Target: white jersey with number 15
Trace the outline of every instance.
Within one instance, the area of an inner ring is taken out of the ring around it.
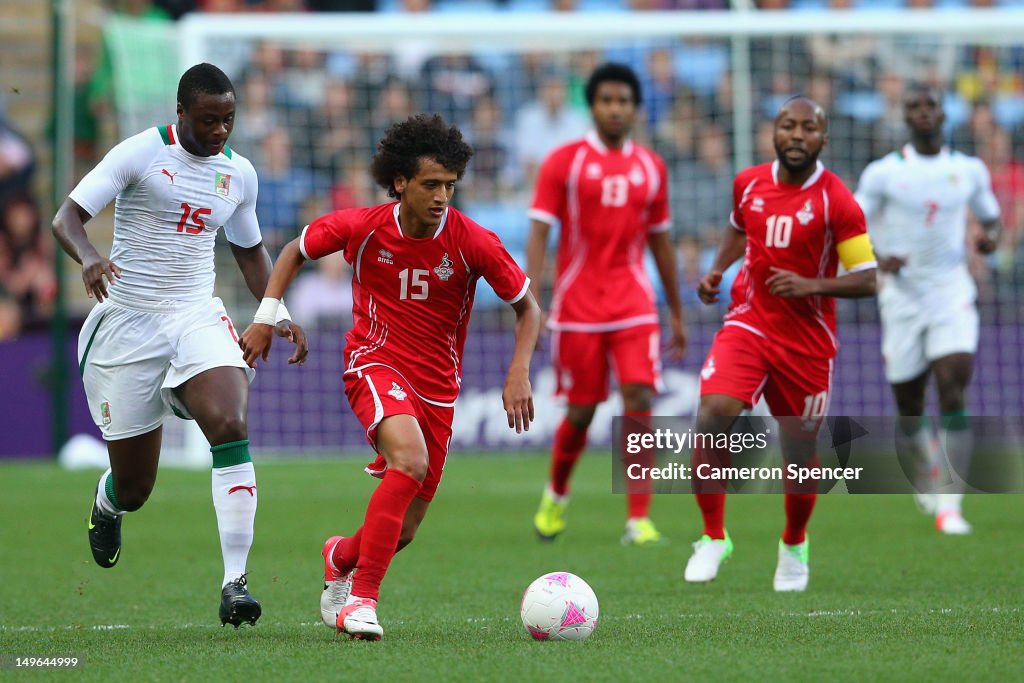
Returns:
[[[194,156],[181,146],[175,124],[144,131],[116,145],[70,194],[70,198],[94,217],[116,196],[113,244],[109,258],[122,270],[122,277],[109,289],[111,301],[128,306],[174,308],[208,300],[214,295],[214,246],[217,230],[223,226],[230,243],[247,248],[262,242],[255,210],[258,189],[256,172],[249,161],[226,146],[222,153],[211,157]]]

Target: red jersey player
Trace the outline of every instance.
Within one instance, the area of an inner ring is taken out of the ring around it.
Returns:
[[[371,170],[376,181],[400,201],[375,207],[340,210],[316,219],[284,248],[272,274],[261,309],[241,339],[247,362],[253,364],[269,352],[272,331],[263,308],[274,309],[304,263],[341,250],[353,269],[353,327],[346,336],[344,384],[348,400],[379,457],[366,470],[382,480],[369,501],[362,527],[347,537],[333,536],[324,543],[325,583],[320,609],[325,623],[356,638],[379,640],[383,633],[376,614],[379,587],[394,554],[411,542],[440,481],[452,431],[454,403],[459,392],[463,348],[477,280],[482,277],[516,311],[515,347],[502,394],[510,428],[527,429],[535,416],[528,368],[540,328],[540,310],[529,290],[529,281],[495,236],[449,205],[457,180],[462,177],[472,152],[456,127],[449,127],[438,115],[418,115],[391,127],[380,142]]]
[[[862,211],[841,180],[816,160],[827,141],[827,118],[820,106],[808,99],[796,96],[783,104],[773,124],[777,161],[745,169],[734,180],[734,210],[710,272],[698,283],[698,294],[706,305],[717,301],[722,272],[745,253],[744,264],[732,288],[732,302],[701,371],[700,402],[696,431],[700,434],[727,433],[742,410],[751,407],[763,393],[773,415],[780,418],[783,455],[788,462],[815,463],[814,439],[829,402],[833,359],[837,350],[834,297],[861,297],[875,294],[875,262]],[[804,591],[809,578],[806,526],[815,503],[814,484],[799,488],[786,483],[785,500],[786,523],[779,548],[774,584],[775,591]],[[712,487],[695,478],[696,496],[704,521],[704,533],[686,567],[685,580],[700,583],[714,579],[720,566],[733,549],[724,525],[725,496],[720,482]],[[728,453],[695,447],[693,456],[695,477],[701,463],[714,469],[728,459]],[[836,277],[838,262],[842,262],[847,274]]]
[[[642,97],[637,75],[626,65],[607,63],[596,68],[584,89],[596,129],[585,138],[555,149],[542,164],[529,214],[532,220],[527,250],[527,271],[536,295],[543,272],[550,224],[561,223],[556,279],[548,318],[559,394],[568,400],[568,413],[556,431],[552,451],[550,479],[533,522],[540,539],[552,540],[565,529],[570,474],[585,445],[586,435],[598,404],[608,397],[610,372],[614,370],[621,391],[625,416],[638,420],[649,420],[653,394],[660,384],[660,338],[654,291],[643,265],[644,247],[649,245],[662,281],[669,308],[671,329],[670,352],[680,358],[685,345],[684,323],[676,276],[675,252],[671,240],[666,166],[659,156],[628,138]],[[650,501],[649,482],[637,482],[628,489],[628,516],[623,544],[657,543],[663,539],[648,517]],[[651,454],[644,453],[640,464],[650,466]]]

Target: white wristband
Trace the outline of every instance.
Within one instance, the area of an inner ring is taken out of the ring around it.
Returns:
[[[290,314],[282,299],[278,306],[275,324],[285,320],[291,320]]]
[[[254,317],[253,322],[258,324],[275,325],[277,321],[279,310],[282,302],[278,299],[270,297],[264,297],[259,306]]]

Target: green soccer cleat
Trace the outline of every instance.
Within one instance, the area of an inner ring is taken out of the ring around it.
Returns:
[[[539,508],[534,517],[534,527],[539,538],[543,541],[550,542],[563,532],[567,526],[566,515],[568,500],[568,496],[556,496],[547,486],[543,493]]]
[[[684,573],[684,580],[690,583],[704,583],[712,581],[716,578],[720,567],[731,555],[733,551],[733,543],[727,532],[724,539],[712,539],[706,534],[698,541],[693,544],[694,551],[687,564]]]
[[[648,517],[641,518],[629,519],[626,524],[625,531],[621,539],[622,545],[647,546],[660,545],[667,544],[668,540],[657,530],[652,521]]]

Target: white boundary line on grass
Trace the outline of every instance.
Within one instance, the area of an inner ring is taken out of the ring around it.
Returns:
[[[802,618],[831,617],[858,617],[884,615],[908,615],[924,613],[945,615],[981,613],[1019,613],[1023,609],[1018,607],[988,607],[984,608],[929,608],[921,610],[895,609],[881,610],[814,610],[807,612],[783,612],[779,616]],[[0,626],[0,633],[41,632],[50,632],[80,630],[97,631],[130,630],[134,629],[147,630],[158,630],[168,628],[176,630],[191,629],[217,629],[223,626],[215,624],[186,624],[166,626],[147,625],[139,626],[124,624],[69,625],[42,627],[30,626]],[[761,616],[739,612],[681,613],[675,616],[680,619],[701,618],[742,617]],[[639,614],[601,616],[601,621],[634,620],[647,619],[647,615]],[[465,623],[513,622],[512,616],[498,619],[485,617],[466,618]],[[299,622],[299,626],[325,628],[319,620],[315,622]],[[396,620],[389,623],[404,625],[404,620]]]

